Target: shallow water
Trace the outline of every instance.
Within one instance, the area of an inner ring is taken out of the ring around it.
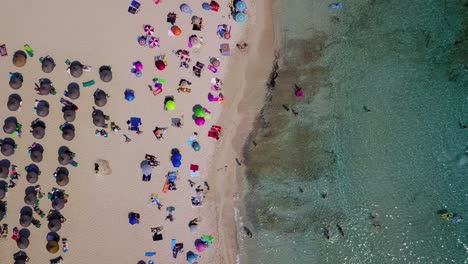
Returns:
[[[439,1],[381,1],[377,0],[346,2],[343,10],[329,10],[325,1],[292,0],[280,2],[281,64],[275,86],[269,85],[270,95],[259,119],[258,128],[251,138],[259,145],[255,147],[248,143],[248,185],[244,223],[255,233],[252,239],[244,238],[243,249],[247,254],[248,263],[439,263],[468,263],[468,222],[453,225],[437,216],[436,211],[445,207],[468,218],[468,147],[467,143],[468,130],[460,128],[458,122],[468,123],[468,43],[467,38],[468,1],[455,0]],[[304,87],[306,98],[296,99],[293,93],[294,83]],[[298,117],[283,108],[283,104],[299,112]],[[324,230],[328,230],[329,239],[325,239]],[[337,225],[344,231],[343,237]]]

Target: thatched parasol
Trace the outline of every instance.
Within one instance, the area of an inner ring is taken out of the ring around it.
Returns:
[[[27,227],[31,224],[32,220],[32,217],[30,215],[24,214],[20,216],[19,222],[22,227]]]
[[[63,112],[63,117],[66,122],[73,122],[76,118],[76,112],[72,109],[68,109]]]
[[[43,157],[43,156],[42,152],[43,151],[35,149],[37,150],[32,150],[30,156],[32,161],[37,163],[42,161]]]
[[[38,116],[42,117],[46,117],[49,113],[49,107],[50,107],[48,102],[44,100],[40,100],[37,105],[37,107],[36,112]]]
[[[14,73],[10,79],[9,82],[10,87],[13,89],[17,89],[21,88],[23,83],[23,79],[22,75],[18,73]]]
[[[59,250],[59,246],[58,242],[54,241],[48,241],[47,245],[46,243],[46,248],[49,253],[53,253],[53,254],[58,252]]]
[[[52,201],[52,205],[53,209],[57,210],[61,210],[63,209],[65,205],[65,200],[63,199],[61,199],[57,198],[59,199],[55,199]]]
[[[94,110],[92,114],[93,122],[94,125],[98,127],[104,127],[105,125],[105,117],[104,113],[100,110]]]
[[[60,173],[59,173],[56,178],[56,183],[60,186],[65,186],[69,183],[69,179],[68,174]]]
[[[11,111],[16,111],[20,108],[22,100],[20,95],[16,94],[11,94],[8,98],[7,104],[7,108]]]
[[[17,240],[17,244],[18,248],[22,249],[26,249],[29,245],[29,239],[25,237],[20,237],[18,241]]]
[[[83,73],[83,65],[78,61],[73,61],[70,65],[70,73],[73,77],[77,78],[81,76]]]
[[[3,129],[4,132],[8,134],[11,134],[16,131],[16,130],[18,123],[15,117],[10,117],[6,119],[5,118]]]
[[[94,94],[94,101],[97,106],[101,107],[105,105],[106,105],[107,101],[107,97],[106,93],[102,90],[98,89]]]
[[[60,230],[62,225],[60,220],[58,219],[51,219],[48,224],[48,227],[50,231],[55,232],[59,231]]]
[[[38,180],[39,175],[37,171],[33,170],[31,170],[27,172],[26,178],[27,182],[33,184],[37,182]]]
[[[58,162],[62,165],[67,165],[74,159],[71,156],[71,152],[69,151],[64,151],[60,153],[59,152],[58,158]]]
[[[27,205],[31,205],[32,206],[38,201],[37,196],[35,192],[32,192],[28,194],[24,197],[24,201]]]
[[[62,136],[64,140],[70,141],[74,139],[75,135],[75,131],[74,127],[71,126],[73,125],[69,125],[63,129],[62,132]]]
[[[101,66],[99,70],[100,77],[103,82],[110,82],[112,79],[112,72],[110,66]]]
[[[45,130],[44,128],[40,126],[37,126],[33,128],[32,133],[33,137],[37,139],[42,139],[45,135]]]
[[[14,145],[9,142],[3,142],[0,149],[2,154],[5,156],[9,156],[13,155],[15,151],[14,150]]]
[[[80,87],[78,83],[72,82],[67,87],[67,96],[72,99],[74,100],[79,98],[80,96]]]
[[[13,64],[18,67],[22,67],[26,64],[27,58],[27,57],[24,51],[16,51],[13,57]]]
[[[42,62],[42,71],[45,73],[49,73],[53,71],[55,67],[55,64],[54,59],[48,56],[44,58]]]
[[[50,81],[44,81],[43,83],[42,81],[39,87],[39,94],[42,95],[46,95],[50,94],[53,89],[52,85],[51,85]]]

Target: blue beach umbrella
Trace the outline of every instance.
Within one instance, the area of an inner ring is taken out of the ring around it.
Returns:
[[[188,14],[192,14],[192,10],[191,10],[190,6],[184,3],[185,4],[181,4],[180,7],[180,11],[183,13]]]
[[[192,144],[192,148],[196,151],[199,151],[201,147],[200,148],[200,144],[196,141],[195,140]]]
[[[135,98],[135,96],[134,91],[130,90],[127,89],[124,94],[126,100],[129,101],[129,102],[134,100]]]
[[[239,12],[235,14],[234,19],[237,22],[242,24],[245,23],[247,18],[245,14],[240,12]]]
[[[205,10],[210,11],[211,9],[211,7],[209,3],[205,2],[202,4],[202,8]]]
[[[247,9],[245,8],[247,8],[245,2],[241,1],[239,1],[235,4],[235,8],[238,10],[236,11],[243,12]]]
[[[173,154],[171,159],[174,160],[179,160],[180,161],[182,157],[180,153],[176,152],[178,153],[175,153]]]
[[[137,224],[137,219],[136,218],[132,216],[132,217],[129,218],[129,224],[133,225]]]
[[[200,256],[191,251],[190,250],[187,254],[187,261],[192,264],[196,262],[199,258]]]
[[[178,168],[181,166],[181,161],[179,160],[172,160],[173,167]]]

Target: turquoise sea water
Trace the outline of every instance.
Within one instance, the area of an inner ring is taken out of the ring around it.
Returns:
[[[248,164],[246,205],[244,223],[254,234],[253,238],[244,238],[242,248],[248,263],[468,263],[468,130],[460,127],[459,122],[468,123],[468,1],[463,0],[367,0],[345,1],[343,10],[328,10],[328,1],[291,0],[280,2],[281,61],[275,85],[269,85],[269,96],[252,137],[257,146],[247,142],[246,151]],[[464,223],[453,225],[437,216],[436,212],[444,207],[467,218]],[[293,95],[294,82],[303,87],[307,97],[298,100]],[[283,104],[299,112],[298,117],[285,110]],[[340,233],[338,225],[343,229],[344,237]]]

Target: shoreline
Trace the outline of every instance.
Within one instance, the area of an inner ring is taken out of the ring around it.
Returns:
[[[232,103],[223,108],[221,116],[227,112],[232,116],[227,120],[222,118],[217,122],[224,127],[235,127],[235,131],[227,128],[220,145],[216,147],[217,157],[214,163],[210,168],[210,181],[215,183],[215,199],[217,203],[215,208],[219,239],[221,246],[222,258],[223,262],[215,263],[243,263],[241,248],[242,239],[238,212],[243,210],[243,198],[246,185],[245,172],[246,168],[243,163],[245,145],[249,144],[250,134],[255,127],[254,123],[264,105],[267,92],[266,85],[268,81],[272,63],[274,59],[276,45],[270,45],[276,42],[277,28],[268,28],[275,23],[274,19],[276,12],[276,2],[272,4],[265,0],[255,2],[255,21],[249,22],[245,35],[245,40],[249,45],[248,52],[240,53],[238,58],[234,59],[228,67],[230,72],[225,81],[228,93],[228,98],[233,98]],[[241,159],[242,165],[237,164],[236,159]],[[243,80],[236,90],[238,80]],[[253,6],[253,2],[248,2],[249,6]],[[256,56],[249,55],[256,51]],[[221,168],[226,164],[227,168]],[[234,97],[231,93],[236,93]],[[260,34],[258,33],[261,25]],[[248,59],[244,59],[247,55]]]

